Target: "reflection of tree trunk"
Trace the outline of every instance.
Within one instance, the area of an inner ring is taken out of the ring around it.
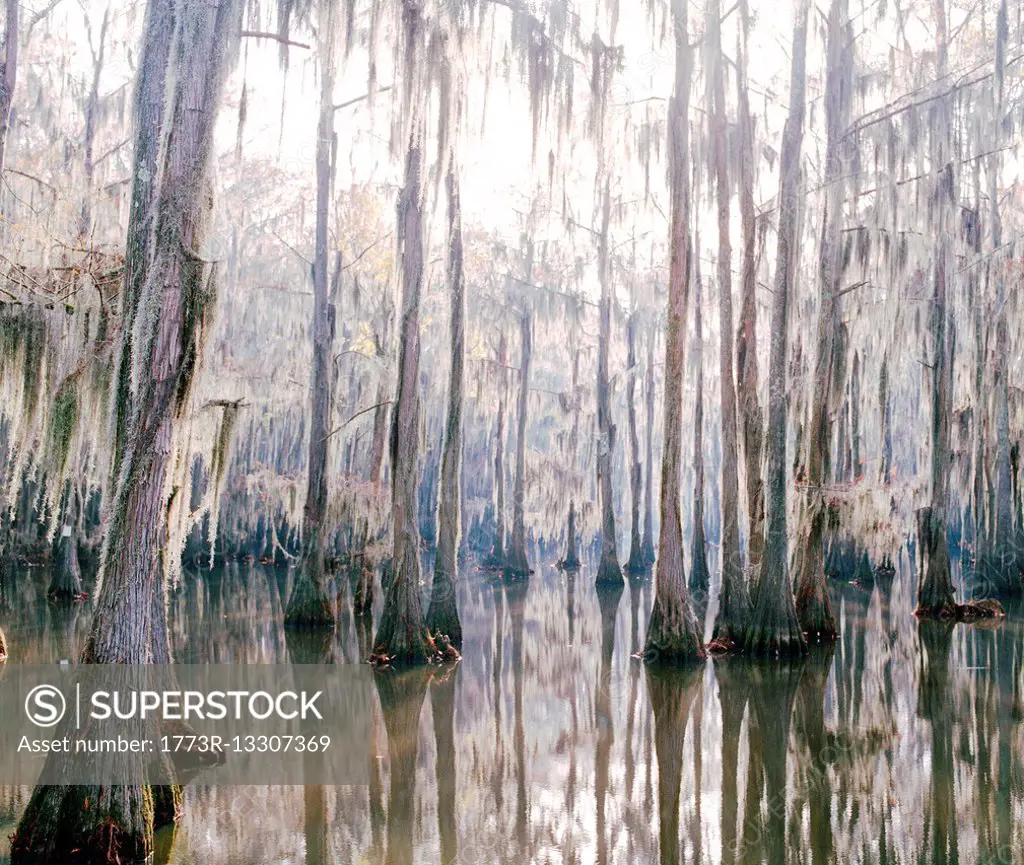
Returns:
[[[452,156],[447,176],[449,210],[448,217],[449,248],[448,253],[448,280],[451,293],[451,365],[448,410],[442,462],[440,503],[438,509],[438,539],[431,599],[426,621],[427,626],[433,634],[446,634],[457,649],[462,647],[462,630],[456,599],[456,585],[459,549],[462,442],[462,413],[464,365],[464,286],[460,191],[456,164]]]
[[[597,734],[595,756],[595,779],[597,854],[597,862],[602,865],[608,862],[608,836],[605,806],[609,783],[610,756],[614,738],[614,719],[612,715],[611,682],[617,612],[623,590],[623,586],[610,586],[597,589],[601,620],[601,661],[598,684],[595,694],[595,725]]]
[[[526,857],[528,853],[528,804],[526,792],[525,731],[523,708],[524,665],[523,652],[523,632],[525,620],[525,606],[529,585],[526,581],[506,580],[505,584],[512,638],[512,663],[514,694],[514,745],[516,764],[516,820],[515,835],[518,848]]]
[[[612,421],[609,372],[609,356],[611,335],[612,279],[608,245],[611,207],[610,184],[606,181],[603,193],[602,222],[599,245],[599,274],[601,287],[597,393],[598,433],[597,469],[602,516],[601,523],[601,555],[596,581],[600,585],[622,584],[623,580],[618,558],[612,480],[616,427]]]
[[[438,824],[442,865],[450,865],[458,860],[458,841],[456,807],[457,792],[456,783],[457,774],[454,738],[454,721],[455,687],[459,667],[457,666],[431,678],[430,692],[436,751],[436,779],[438,802]]]
[[[646,423],[645,436],[645,474],[646,482],[644,492],[644,525],[642,546],[643,562],[650,566],[655,560],[652,519],[653,489],[653,436],[655,412],[654,344],[653,328],[647,338],[647,360],[645,376]]]
[[[689,181],[689,92],[692,75],[692,49],[687,38],[686,3],[675,0],[673,7],[675,46],[674,92],[669,105],[670,177],[671,198],[670,255],[664,398],[664,443],[662,459],[660,502],[660,534],[656,576],[656,594],[648,627],[645,651],[650,657],[667,661],[696,659],[703,656],[703,650],[687,587],[683,557],[682,527],[679,507],[682,422],[682,383],[685,364],[686,313],[691,254]]]
[[[163,607],[164,561],[167,556],[168,478],[173,463],[175,434],[181,416],[187,413],[194,373],[201,364],[204,329],[208,325],[216,293],[212,270],[201,257],[207,245],[213,199],[209,175],[213,133],[224,82],[236,52],[242,5],[234,0],[181,3],[172,73],[166,76],[169,133],[161,140],[161,171],[151,252],[146,261],[139,305],[143,312],[138,342],[130,353],[137,390],[132,399],[131,433],[111,507],[92,631],[82,659],[86,662],[144,664],[157,659],[166,647],[153,643],[166,637],[154,619],[154,606]],[[11,845],[11,862],[38,865],[93,862],[115,848],[125,860],[141,860],[152,854],[154,826],[176,818],[181,792],[175,787],[49,785],[35,788]],[[142,64],[148,75],[158,59],[148,54],[154,19],[165,12],[152,1],[148,12]],[[43,771],[59,778],[64,756]],[[144,226],[131,222],[128,235],[135,235]],[[104,838],[102,854],[96,844],[96,838]]]
[[[767,805],[767,824],[755,828],[751,824],[760,808],[745,808],[744,853],[751,853],[751,846],[757,846],[758,862],[763,854],[770,863],[782,863],[786,861],[786,830],[785,809],[787,786],[786,762],[788,750],[790,726],[795,696],[802,673],[803,663],[781,661],[774,664],[751,666],[748,673],[750,702],[752,707],[750,728],[751,754],[753,754],[755,738],[760,746],[764,788]],[[746,833],[750,828],[759,841],[753,842]],[[760,778],[754,784],[760,786]]]
[[[404,185],[399,197],[398,220],[403,290],[398,381],[391,433],[393,571],[385,593],[384,607],[375,640],[376,646],[403,663],[424,663],[427,657],[426,636],[419,595],[419,534],[417,522],[417,482],[420,429],[420,340],[419,317],[424,265],[421,179],[425,126],[422,116],[423,107],[414,100],[409,132]],[[423,25],[420,8],[415,2],[404,2],[403,7],[404,50],[408,64],[419,62]]]
[[[658,772],[659,865],[678,865],[680,860],[679,801],[686,727],[690,709],[695,697],[699,699],[700,667],[647,666],[648,692],[654,718],[654,740]]]
[[[630,452],[631,524],[631,535],[630,552],[626,570],[630,572],[640,572],[646,567],[642,554],[640,527],[640,513],[642,489],[642,474],[635,404],[636,394],[637,362],[636,344],[637,314],[635,310],[630,316],[627,325],[627,392],[626,396]]]
[[[953,747],[953,725],[951,697],[949,685],[949,659],[954,627],[952,623],[922,620],[918,622],[918,633],[923,651],[921,661],[922,666],[917,713],[931,724],[931,790],[926,821],[926,837],[930,844],[930,862],[940,865],[959,862]]]
[[[735,865],[737,852],[738,787],[737,781],[739,746],[741,728],[747,702],[747,691],[742,669],[731,663],[725,662],[714,666],[719,688],[719,702],[722,715],[721,858],[723,865]]]
[[[304,819],[304,832],[306,865],[330,865],[331,861],[328,833],[325,786],[318,784],[310,784],[303,787]],[[322,629],[315,629],[299,631],[290,628],[286,633],[286,642],[290,664],[325,664],[329,662],[332,640],[329,632]],[[303,757],[304,771],[314,774],[319,758],[307,752]],[[301,730],[309,736],[310,730]]]
[[[833,643],[809,655],[797,692],[794,720],[797,737],[803,746],[801,774],[805,780],[805,788],[801,790],[809,810],[811,855],[815,865],[824,865],[835,860],[832,833],[832,789],[829,774],[829,741],[824,718],[825,690],[835,651]]]
[[[335,1],[326,0],[318,5],[323,19],[320,30],[320,106],[317,130],[316,165],[316,217],[313,271],[313,363],[309,436],[307,493],[303,513],[303,557],[295,573],[295,581],[285,614],[285,626],[334,628],[335,612],[330,594],[325,564],[327,536],[328,471],[330,456],[335,364],[333,354],[335,331],[335,306],[330,300],[328,270],[329,216],[332,172],[331,159],[334,131],[333,91],[334,87]]]
[[[527,419],[529,384],[529,375],[532,347],[531,316],[528,311],[523,313],[521,320],[521,358],[519,376],[520,388],[518,402],[517,438],[516,449],[516,470],[513,497],[513,523],[511,540],[505,567],[506,573],[511,576],[524,576],[529,574],[530,570],[525,549],[525,517],[524,513],[525,481],[525,445],[527,430]],[[533,269],[528,266],[528,273]]]
[[[421,668],[400,673],[390,670],[377,671],[374,675],[387,734],[390,774],[390,786],[388,802],[386,865],[413,865],[416,785],[416,768],[419,734],[419,720],[425,698],[429,673]]]
[[[780,164],[779,222],[771,338],[769,382],[768,479],[768,527],[765,551],[751,623],[743,640],[747,649],[757,655],[792,654],[806,652],[806,643],[797,619],[789,574],[787,540],[786,462],[787,412],[786,387],[788,304],[796,266],[798,190],[805,107],[804,100],[808,0],[801,0],[797,5],[794,24],[789,116],[784,130]]]
[[[497,812],[501,813],[504,797],[504,752],[502,742],[502,692],[503,655],[505,635],[505,594],[502,586],[496,584],[493,589],[495,622],[494,633],[494,653],[492,661],[492,684],[495,744],[495,764],[492,771],[492,787]]]

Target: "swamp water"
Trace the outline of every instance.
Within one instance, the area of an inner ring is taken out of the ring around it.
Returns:
[[[572,577],[545,565],[527,582],[511,583],[468,567],[457,588],[465,636],[464,659],[455,669],[380,674],[372,740],[366,743],[370,787],[204,787],[199,777],[186,788],[186,811],[175,836],[161,838],[160,861],[184,865],[403,863],[772,863],[986,863],[1023,861],[1024,703],[1020,690],[1024,610],[1012,609],[999,627],[918,623],[913,617],[913,574],[904,559],[893,578],[870,587],[833,583],[830,588],[843,635],[837,644],[794,664],[769,664],[724,657],[692,671],[651,671],[630,656],[641,646],[654,591],[650,580],[629,580],[621,592],[596,592],[590,567]],[[286,663],[297,654],[353,664],[368,653],[372,633],[352,615],[345,586],[338,632],[329,642],[297,638],[280,626],[290,578],[285,571],[245,564],[186,574],[170,602],[173,651],[177,662]],[[0,622],[7,634],[12,663],[47,663],[77,658],[88,630],[92,606],[55,607],[44,596],[49,577],[32,568],[0,590]],[[31,790],[0,787],[0,860]]]

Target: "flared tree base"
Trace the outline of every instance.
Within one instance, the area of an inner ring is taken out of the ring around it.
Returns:
[[[528,577],[533,572],[529,565],[528,559],[524,550],[513,546],[509,551],[504,565],[502,571],[506,578],[515,579],[520,579]]]
[[[154,853],[154,831],[160,824],[167,826],[174,822],[180,810],[180,791],[178,787],[116,786],[40,786],[36,788],[11,840],[11,865],[114,865],[145,861]]]
[[[447,638],[451,645],[460,651],[463,643],[462,627],[454,594],[454,587],[452,585],[449,596],[442,599],[432,599],[430,604],[425,622],[427,630],[436,642],[442,636]]]
[[[321,575],[320,580],[315,580],[310,572],[311,565],[304,562],[297,572],[296,579],[285,613],[284,624],[287,628],[331,629],[335,628],[335,609],[326,588],[326,579]]]
[[[368,616],[372,614],[375,591],[375,577],[373,565],[363,561],[361,565],[356,587],[353,597],[353,612],[355,616]]]
[[[645,662],[659,664],[682,664],[699,662],[705,657],[696,620],[680,605],[672,605],[676,609],[670,609],[661,599],[656,597],[649,622],[643,655]]]
[[[645,559],[639,547],[634,547],[631,551],[630,556],[626,564],[625,569],[629,574],[638,574],[646,572],[649,568],[649,564]]]
[[[597,586],[605,587],[624,586],[624,580],[622,571],[615,559],[609,556],[602,556],[597,573],[596,582]]]
[[[839,637],[838,625],[833,612],[831,604],[826,594],[812,590],[798,596],[796,602],[797,618],[809,644],[821,644],[835,641]]]
[[[752,624],[746,631],[743,641],[744,652],[755,657],[766,658],[789,658],[802,656],[808,653],[808,643],[798,625],[794,622],[792,626],[775,626],[764,624]]]

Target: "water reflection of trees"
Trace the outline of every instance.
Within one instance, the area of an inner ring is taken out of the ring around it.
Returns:
[[[545,568],[521,584],[468,573],[458,589],[468,654],[455,672],[415,681],[397,673],[379,681],[373,734],[367,745],[370,788],[208,788],[199,779],[187,788],[184,820],[161,852],[166,861],[218,865],[272,861],[347,862],[586,862],[789,863],[1010,861],[1023,840],[1013,815],[1024,805],[1021,789],[1021,610],[996,629],[917,623],[909,616],[913,594],[904,559],[890,584],[832,587],[843,634],[833,650],[812,654],[803,665],[755,664],[730,656],[699,670],[656,672],[631,659],[650,607],[649,581],[630,580],[629,601],[594,590],[583,572],[575,584]],[[169,599],[175,656],[190,661],[262,663],[317,658],[343,663],[366,655],[373,625],[343,616],[333,639],[302,646],[281,627],[284,572],[240,564],[220,571],[186,574]],[[92,607],[52,608],[35,588],[36,576],[6,585],[10,613],[4,628],[24,658],[43,663],[77,655]],[[0,812],[10,825],[24,806],[24,789],[0,787]],[[421,714],[429,690],[431,723]]]

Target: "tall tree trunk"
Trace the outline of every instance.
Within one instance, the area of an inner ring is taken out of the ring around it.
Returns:
[[[157,159],[164,131],[166,88],[171,45],[177,21],[177,6],[173,0],[148,0],[141,51],[145,59],[138,72],[134,97],[135,133],[129,225],[125,253],[124,280],[121,295],[120,343],[118,353],[114,407],[114,448],[111,477],[119,481],[133,408],[131,376],[135,317],[144,286],[149,262],[157,190]]]
[[[494,463],[495,495],[495,536],[491,552],[486,561],[489,567],[500,569],[504,567],[506,559],[505,550],[505,533],[504,458],[504,428],[506,409],[507,376],[506,372],[507,358],[507,339],[502,325],[499,348],[498,373],[501,379],[499,390],[499,398]]]
[[[952,257],[950,247],[956,191],[956,175],[950,143],[950,130],[953,120],[947,98],[942,98],[931,107],[930,128],[931,166],[939,172],[936,191],[935,219],[931,227],[936,236],[933,302],[931,308],[932,362],[932,414],[931,503],[920,515],[922,530],[922,552],[925,568],[919,587],[917,612],[922,615],[950,615],[954,613],[955,598],[951,575],[947,535],[950,457],[950,419],[952,395],[951,375],[953,338],[948,309]],[[938,80],[944,80],[948,65],[947,33],[944,0],[932,0],[936,22],[936,73]]]
[[[688,42],[686,0],[672,0],[676,54],[674,88],[669,107],[670,177],[671,201],[670,244],[671,251],[668,296],[664,400],[664,444],[662,458],[660,501],[660,532],[656,576],[656,592],[647,632],[645,656],[667,662],[699,660],[704,653],[686,582],[680,509],[680,468],[682,425],[682,386],[685,363],[685,336],[691,253],[689,182],[690,178],[689,129],[689,95],[692,71],[692,50]]]
[[[646,424],[645,435],[645,475],[646,481],[644,493],[644,525],[642,547],[643,562],[648,566],[654,563],[655,557],[653,538],[653,444],[655,409],[654,342],[653,327],[647,338],[647,361],[645,375]]]
[[[854,483],[861,482],[864,474],[861,447],[860,395],[861,389],[860,352],[855,352],[852,367],[850,389],[851,419],[851,439],[853,474]]]
[[[313,279],[314,308],[312,325],[313,339],[312,404],[309,437],[307,491],[303,514],[303,557],[295,573],[295,580],[284,618],[285,626],[334,628],[335,612],[325,566],[326,526],[332,419],[333,415],[335,308],[329,297],[328,262],[328,242],[334,109],[333,105],[336,3],[332,0],[320,2],[320,105],[317,130],[316,168],[316,216]]]
[[[702,618],[706,608],[710,581],[706,555],[707,543],[704,523],[705,509],[705,477],[703,435],[704,394],[703,373],[702,283],[698,255],[694,288],[696,378],[694,418],[694,453],[693,457],[694,475],[693,518],[691,557],[691,569],[689,577],[689,588],[695,608]]]
[[[796,261],[798,192],[805,106],[804,102],[806,45],[809,0],[799,0],[795,11],[789,113],[784,130],[780,166],[779,220],[772,325],[769,378],[768,483],[769,518],[764,558],[751,622],[744,640],[745,647],[755,655],[772,655],[802,653],[808,649],[796,615],[788,568],[786,480],[787,411],[786,386],[788,307]]]
[[[623,579],[618,559],[612,477],[616,428],[612,421],[609,372],[609,355],[611,335],[612,279],[609,251],[609,228],[611,209],[610,182],[606,180],[603,193],[601,232],[599,238],[599,279],[601,287],[597,390],[598,437],[597,472],[602,513],[601,526],[601,556],[596,579],[598,585],[623,584]]]
[[[531,572],[525,550],[525,446],[527,431],[529,380],[532,346],[531,313],[527,310],[522,313],[520,324],[521,359],[520,363],[516,455],[516,468],[513,495],[513,522],[511,538],[505,569],[506,574],[510,576],[527,576]],[[531,250],[528,258],[533,258]]]
[[[462,630],[456,599],[456,584],[459,546],[462,442],[462,413],[464,366],[464,313],[465,309],[460,190],[455,157],[451,155],[447,173],[449,246],[448,251],[448,279],[451,298],[451,321],[450,325],[451,359],[448,408],[441,474],[441,488],[438,521],[438,539],[431,599],[426,622],[428,629],[434,634],[445,634],[456,648],[462,647]]]
[[[6,158],[8,138],[12,113],[12,108],[17,79],[20,30],[20,0],[6,0],[6,25],[3,43],[3,60],[0,64],[0,177],[6,167]]]
[[[187,410],[193,377],[201,363],[202,346],[216,294],[213,272],[204,255],[212,213],[211,163],[214,127],[226,77],[237,51],[243,5],[235,0],[181,2],[168,85],[168,134],[161,137],[161,166],[152,257],[146,262],[139,305],[144,314],[141,339],[131,356],[137,385],[123,471],[117,483],[101,563],[101,577],[91,632],[82,661],[97,663],[143,664],[163,658],[167,638],[157,610],[163,608],[164,564],[179,551],[167,549],[167,514],[174,491],[166,488],[178,421]],[[153,850],[153,826],[172,819],[180,806],[180,793],[175,787],[117,786],[67,786],[55,784],[36,787],[11,842],[11,862],[38,865],[108,863],[109,850],[116,850],[125,862],[145,859]],[[66,757],[62,756],[43,771],[59,779]],[[144,50],[141,63],[148,74],[153,57]],[[146,16],[151,23],[157,11],[153,0]],[[129,232],[136,233],[144,226],[131,222]]]
[[[569,455],[570,469],[573,476],[573,489],[575,489],[576,456],[577,452],[579,417],[578,375],[579,369],[579,348],[574,351],[572,374],[572,390],[573,422],[570,434]],[[566,553],[559,565],[561,569],[566,570],[578,569],[580,565],[578,554],[574,499],[570,498],[567,522],[567,542]]]
[[[721,583],[714,639],[727,646],[740,641],[743,626],[749,613],[749,600],[743,572],[739,535],[739,500],[737,418],[737,401],[733,367],[732,250],[730,236],[730,194],[727,147],[727,124],[721,42],[721,0],[713,0],[708,9],[708,23],[710,40],[711,86],[713,91],[712,142],[717,209],[718,247],[716,267],[720,323],[720,366],[721,440],[720,543]]]
[[[74,481],[67,481],[65,485],[64,507],[60,538],[57,543],[57,553],[52,580],[48,592],[50,598],[59,601],[71,601],[81,599],[83,595],[81,572],[78,554],[78,532],[80,524],[80,506],[78,489]]]
[[[399,245],[403,287],[399,363],[395,406],[391,431],[393,572],[385,594],[384,607],[375,638],[375,651],[382,651],[399,663],[419,664],[427,661],[426,631],[420,601],[419,536],[417,522],[417,469],[420,433],[420,405],[419,388],[420,342],[419,317],[424,265],[422,199],[422,176],[425,129],[419,95],[413,92],[404,182],[398,205]],[[404,56],[411,69],[418,60],[423,39],[421,10],[417,3],[407,0],[403,4]]]
[[[844,200],[843,165],[838,151],[848,122],[848,97],[852,83],[848,78],[853,62],[848,53],[847,4],[842,0],[832,0],[828,21],[826,89],[825,95],[826,143],[824,180],[826,189],[819,257],[820,294],[817,329],[816,361],[808,457],[807,491],[799,542],[804,546],[795,577],[796,609],[801,627],[811,641],[834,640],[839,633],[827,590],[824,566],[824,532],[827,521],[828,502],[824,489],[830,477],[832,415],[841,392],[841,299],[842,256],[840,238]]]
[[[881,417],[882,451],[881,470],[880,472],[882,483],[887,486],[892,483],[892,412],[889,387],[888,362],[888,353],[883,356],[879,377],[879,405]]]
[[[92,50],[90,33],[90,48],[93,53],[93,72],[86,109],[86,121],[83,145],[84,157],[85,190],[79,219],[78,236],[80,245],[85,245],[89,240],[92,230],[92,199],[95,168],[94,155],[94,144],[99,112],[99,86],[104,65],[106,38],[110,16],[110,6],[104,12],[100,30],[98,48]]]
[[[627,325],[627,407],[630,447],[631,528],[630,555],[625,569],[631,573],[639,573],[646,569],[641,543],[640,514],[643,481],[635,404],[636,396],[637,361],[636,342],[637,314],[635,310],[630,316]]]
[[[995,286],[995,344],[993,372],[995,428],[995,510],[993,516],[993,536],[989,545],[995,570],[992,582],[996,591],[1005,594],[1018,594],[1022,587],[1021,579],[1024,561],[1015,543],[1011,473],[1008,363],[1010,350],[1005,275],[1007,268],[1005,254],[1001,251],[1002,239],[999,186],[1002,164],[999,148],[1003,123],[1003,92],[1004,68],[1000,65],[996,70],[996,105],[993,141],[988,171],[992,257],[989,264]],[[997,65],[1005,64],[1005,44],[1007,36],[1007,0],[1001,0],[997,17]]]
[[[763,418],[758,395],[758,381],[756,287],[756,229],[753,190],[754,180],[754,145],[746,73],[748,66],[747,42],[749,27],[749,12],[746,0],[740,0],[741,25],[738,39],[737,62],[737,85],[740,143],[739,199],[743,248],[741,278],[741,300],[740,323],[737,338],[737,370],[739,397],[738,401],[745,466],[748,519],[748,559],[751,577],[751,594],[759,574],[764,551],[765,506],[762,468]]]

